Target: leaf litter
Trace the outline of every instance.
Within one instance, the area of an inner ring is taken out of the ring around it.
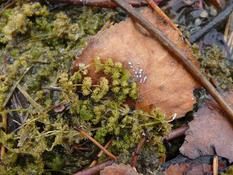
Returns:
[[[233,144],[231,140],[233,136],[233,131],[231,123],[224,117],[224,115],[216,104],[213,100],[208,100],[194,115],[194,119],[189,124],[189,128],[186,132],[185,142],[183,144],[180,149],[181,153],[193,159],[205,155],[214,155],[216,154],[222,157],[227,158],[231,163],[233,160]],[[231,91],[226,93],[225,91],[224,96],[229,104],[232,106],[233,102],[232,100],[233,92]]]
[[[6,10],[1,18],[1,57],[0,61],[4,63],[0,70],[0,79],[2,83],[0,87],[1,121],[1,163],[0,167],[2,175],[34,174],[77,174],[94,169],[99,171],[104,168],[99,174],[163,174],[158,167],[166,160],[166,155],[163,140],[170,131],[170,121],[183,116],[188,112],[193,110],[194,103],[201,101],[194,98],[193,90],[200,86],[185,69],[181,63],[144,29],[129,18],[117,24],[109,25],[125,18],[125,14],[117,10],[78,8],[57,6],[51,11],[37,3],[17,3]],[[185,141],[180,149],[181,153],[193,159],[188,163],[180,163],[174,158],[175,162],[167,169],[165,174],[199,174],[212,173],[212,168],[222,173],[221,161],[212,165],[194,161],[205,155],[221,156],[232,162],[232,146],[230,142],[232,134],[231,124],[225,119],[224,115],[212,99],[207,99],[204,103],[195,105],[193,118],[186,133]],[[225,46],[224,41],[212,36],[218,36],[222,33],[206,34],[194,50],[182,35],[164,22],[159,15],[146,8],[141,10],[142,14],[161,30],[173,43],[190,57],[192,62],[199,68],[199,60],[202,71],[207,71],[207,77],[218,87],[229,91],[224,93],[229,104],[231,104],[232,91],[227,90],[232,88],[231,61],[230,39]],[[209,20],[213,19],[218,13],[213,7],[204,1],[195,1],[170,1],[175,15],[183,14],[174,20],[181,25],[183,32],[189,32],[198,31]],[[198,19],[189,21],[187,28],[184,21],[190,18],[186,15],[191,11],[191,18]],[[73,75],[69,71],[71,63],[78,56],[73,66]],[[219,10],[221,1],[211,1]],[[109,163],[108,158],[117,159],[116,164]],[[198,51],[198,61],[192,53]],[[175,120],[174,124],[177,128],[180,120]],[[102,1],[106,4],[112,6],[110,1]],[[231,166],[225,173],[231,174]],[[187,114],[183,121],[188,122]],[[5,97],[10,97],[6,104]],[[213,41],[218,45],[212,46]],[[160,108],[162,112],[153,107]],[[29,72],[24,71],[30,68]],[[15,24],[14,17],[17,19]]]
[[[195,102],[196,102],[192,91],[199,86],[198,84],[185,69],[175,58],[172,54],[167,51],[159,42],[154,39],[143,29],[134,23],[131,19],[128,19],[113,26],[106,30],[100,32],[95,36],[90,39],[89,43],[74,65],[74,69],[81,63],[90,64],[93,60],[93,58],[99,57],[102,59],[112,58],[113,60],[122,62],[131,71],[138,83],[139,87],[139,99],[137,102],[137,107],[143,109],[148,110],[151,106],[155,106],[159,108],[170,118],[175,115],[178,117],[182,117],[186,113],[192,109]],[[177,31],[163,23],[157,15],[150,10],[147,9],[143,11],[143,15],[161,30],[172,41],[190,57],[194,63],[198,66],[197,60],[192,54],[192,50],[182,38]],[[91,76],[95,78],[96,74],[91,70]]]

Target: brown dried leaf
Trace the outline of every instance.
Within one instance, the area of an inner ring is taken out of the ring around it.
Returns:
[[[136,170],[132,168],[132,167],[128,165],[121,164],[119,165],[116,164],[109,166],[105,168],[105,169],[100,172],[100,175],[139,175],[136,171]]]
[[[82,54],[77,60],[74,65],[74,69],[78,68],[79,63],[84,63],[89,64],[94,58],[99,57],[103,59],[111,58],[115,61],[119,61],[129,68],[134,75],[136,69],[143,69],[143,74],[138,83],[139,84],[140,98],[137,103],[137,107],[146,110],[150,109],[153,106],[160,108],[168,116],[174,115],[176,113],[179,117],[184,115],[186,112],[191,110],[195,101],[193,94],[193,89],[198,86],[198,85],[191,76],[177,60],[172,53],[170,53],[156,40],[149,35],[143,28],[136,24],[130,19],[127,20],[114,25],[108,29],[100,32],[95,36],[91,38],[87,47]],[[167,36],[172,41],[192,59],[193,63],[197,64],[195,57],[193,57],[191,48],[176,31],[167,25],[154,13],[150,9],[145,9],[142,14]],[[91,76],[95,77],[96,73],[91,70]],[[129,63],[132,63],[133,67],[130,68]]]
[[[219,108],[216,103],[214,103],[212,99],[211,101],[206,102],[202,108],[198,110],[198,111],[195,115],[194,120],[189,123],[189,128],[186,132],[185,142],[180,149],[181,153],[190,158],[196,158],[202,155],[214,155],[216,150],[217,155],[227,158],[231,163],[233,160],[233,144],[232,140],[233,136],[233,130],[232,125],[226,118],[223,113]],[[225,92],[224,95],[227,102],[232,105],[233,103],[233,92]]]
[[[176,164],[169,166],[169,168],[165,170],[165,175],[194,175],[198,175],[211,174],[212,170],[211,165],[199,163],[191,164],[193,163],[182,163],[180,164]]]

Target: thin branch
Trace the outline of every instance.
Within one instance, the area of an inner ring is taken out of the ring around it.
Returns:
[[[146,138],[144,135],[138,144],[136,149],[133,153],[131,161],[131,165],[132,167],[136,167],[137,163],[137,160],[139,155],[141,151],[141,149],[144,144],[146,140]]]
[[[2,15],[5,10],[15,4],[15,0],[8,0],[5,4],[1,5],[0,11],[0,15]]]
[[[115,3],[110,0],[56,0],[59,2],[67,3],[80,6],[91,6],[100,7],[111,8],[115,8],[118,6]],[[133,7],[139,7],[147,5],[147,3],[143,0],[127,0],[129,4],[130,3]]]
[[[208,91],[223,110],[226,114],[226,115],[231,121],[232,123],[233,119],[233,111],[229,105],[228,104],[214,87],[200,71],[190,60],[184,52],[182,51],[172,42],[158,29],[150,22],[145,18],[137,11],[125,1],[123,0],[112,0],[115,2],[122,8],[137,22],[141,25],[147,30],[166,48],[173,54],[177,57],[177,58],[197,81],[198,82]],[[231,7],[228,11],[233,9],[233,3],[229,6]]]
[[[101,164],[99,164],[95,166],[79,172],[78,172],[73,175],[91,175],[96,174],[100,171],[104,169],[104,168],[113,164],[115,162],[113,161],[109,161],[105,162]]]
[[[113,160],[117,160],[117,157],[110,152],[97,141],[86,132],[80,128],[76,128],[76,130],[80,132],[81,134],[87,138],[92,142],[98,147],[107,155]]]
[[[95,166],[98,162],[98,160],[97,159],[101,157],[104,152],[103,151],[102,149],[98,154],[96,160],[93,160],[89,167],[91,167]],[[112,138],[111,141],[110,139],[104,147],[106,149],[111,145],[112,141]]]
[[[171,131],[165,138],[165,140],[169,141],[177,138],[183,136],[188,129],[189,128],[188,125],[184,125],[180,127]]]
[[[170,26],[175,30],[182,36],[182,33],[181,32],[177,27],[172,21],[158,6],[154,1],[155,0],[145,0],[158,15]]]

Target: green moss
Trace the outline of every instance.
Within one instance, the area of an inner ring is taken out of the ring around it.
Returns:
[[[231,167],[227,167],[229,168],[225,171],[227,172],[221,173],[221,175],[232,175],[233,173],[233,166],[229,166]]]
[[[127,102],[136,100],[138,93],[137,85],[133,80],[129,71],[124,68],[121,63],[114,63],[110,58],[105,62],[95,59],[95,65],[96,71],[100,71],[103,76],[93,84],[92,78],[88,76],[88,66],[80,64],[79,70],[71,76],[70,69],[72,62],[81,51],[84,46],[88,37],[94,34],[108,21],[116,17],[116,12],[104,9],[75,8],[71,7],[61,10],[49,11],[48,8],[38,3],[25,3],[6,10],[0,18],[0,57],[4,58],[0,74],[0,113],[7,113],[11,122],[17,114],[21,119],[17,118],[17,128],[13,128],[13,132],[7,133],[0,129],[0,145],[4,146],[7,151],[3,156],[3,162],[0,166],[0,174],[7,175],[36,174],[40,175],[71,174],[88,166],[100,150],[87,139],[80,135],[74,128],[81,127],[104,146],[112,137],[112,145],[108,148],[113,154],[118,155],[125,153],[125,158],[118,161],[129,162],[132,153],[141,138],[142,134],[146,134],[149,144],[146,153],[152,152],[157,155],[156,159],[165,154],[162,138],[169,132],[170,126],[162,113],[155,109],[149,112],[137,110],[129,106]],[[12,88],[23,75],[20,85],[37,104],[43,109],[39,111],[24,98],[17,112],[10,112],[16,109],[11,100],[5,107],[4,103]],[[54,87],[58,90],[49,90]],[[30,67],[30,71],[24,74]],[[104,155],[100,160],[105,159]]]
[[[217,46],[209,47],[206,48],[203,54],[201,54],[196,46],[194,46],[194,52],[197,56],[198,57],[201,64],[201,68],[208,78],[213,80],[218,84],[216,84],[219,88],[226,89],[232,89],[233,87],[233,73],[232,62],[228,60]]]

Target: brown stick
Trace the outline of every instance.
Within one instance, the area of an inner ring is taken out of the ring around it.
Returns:
[[[184,125],[180,127],[171,131],[165,138],[165,140],[169,141],[177,138],[183,136],[188,129],[189,128],[188,125]]]
[[[103,7],[108,8],[116,8],[117,6],[117,4],[116,4],[110,0],[57,0],[60,2],[69,3],[74,5],[89,6]],[[139,7],[147,5],[147,3],[143,0],[127,0],[128,3],[134,7]]]
[[[152,8],[163,20],[175,30],[181,35],[182,35],[182,34],[178,28],[176,26],[171,20],[158,6],[154,1],[155,0],[145,0]]]
[[[78,172],[73,175],[92,175],[97,173],[106,167],[111,165],[115,162],[113,161],[109,161],[105,162],[101,164],[99,164],[95,166],[79,172]]]
[[[77,128],[75,129],[81,133],[81,134],[87,138],[92,142],[98,147],[107,155],[113,160],[117,160],[117,157],[110,152],[97,141],[86,132],[79,128]]]
[[[143,137],[138,144],[136,149],[133,153],[133,155],[131,161],[131,165],[132,167],[136,167],[137,163],[138,156],[140,153],[142,147],[146,140],[146,138],[144,135]]]
[[[91,167],[95,166],[98,162],[98,160],[93,160],[89,167]],[[111,145],[112,141],[112,138],[111,141],[110,139],[104,147],[106,149]],[[102,150],[98,153],[97,158],[97,159],[102,156],[103,152],[103,150]]]
[[[115,2],[126,11],[127,11],[130,16],[152,34],[157,40],[161,42],[161,44],[165,47],[172,53],[177,56],[177,59],[182,62],[185,67],[197,81],[201,83],[203,87],[207,89],[207,90],[223,110],[226,114],[227,118],[228,116],[231,121],[233,121],[233,111],[227,103],[213,86],[199,70],[197,69],[186,55],[186,54],[176,47],[176,45],[174,44],[159,30],[150,22],[139,13],[126,2],[123,0],[112,0]]]

